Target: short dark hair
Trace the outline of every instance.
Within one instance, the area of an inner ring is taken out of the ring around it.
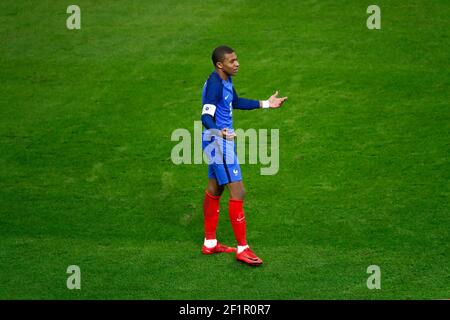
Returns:
[[[216,63],[219,62],[223,62],[225,57],[225,54],[229,54],[234,52],[235,51],[231,48],[227,46],[223,45],[224,46],[220,46],[214,49],[212,53],[212,61],[214,66],[216,66]]]

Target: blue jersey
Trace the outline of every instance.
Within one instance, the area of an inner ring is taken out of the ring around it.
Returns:
[[[228,81],[221,79],[217,72],[213,71],[205,83],[203,88],[202,97],[202,103],[203,107],[202,114],[202,121],[206,129],[214,128],[221,130],[227,128],[233,131],[233,121],[232,119],[233,109],[245,109],[247,110],[259,108],[259,101],[242,98],[239,98],[233,86],[231,76],[228,77]],[[208,115],[211,116],[214,122],[209,121],[205,121],[204,115]]]

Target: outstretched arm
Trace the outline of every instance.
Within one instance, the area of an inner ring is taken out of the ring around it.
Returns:
[[[234,91],[233,108],[238,109],[250,110],[260,108],[278,108],[282,106],[282,104],[289,98],[285,97],[279,98],[277,90],[268,100],[252,100],[238,97],[236,91]]]

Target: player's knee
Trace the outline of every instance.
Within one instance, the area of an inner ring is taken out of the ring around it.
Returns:
[[[223,192],[223,186],[222,188],[220,187],[208,186],[207,189],[207,191],[210,195],[215,196],[221,196]]]
[[[241,190],[237,190],[233,192],[232,191],[231,197],[234,199],[240,200],[244,200],[245,196],[245,194],[246,194],[244,189],[239,189]]]

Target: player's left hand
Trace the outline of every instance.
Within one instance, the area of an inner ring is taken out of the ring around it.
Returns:
[[[280,98],[278,96],[278,91],[277,91],[268,99],[269,103],[269,107],[272,108],[277,108],[281,107],[284,102],[288,99],[288,97],[284,97]]]

